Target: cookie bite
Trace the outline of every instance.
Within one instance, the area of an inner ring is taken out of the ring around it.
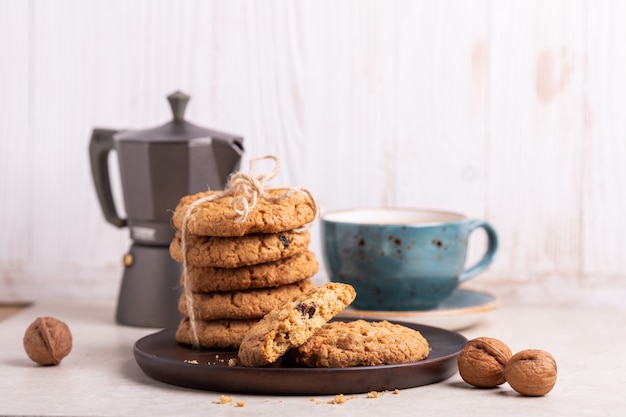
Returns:
[[[267,365],[274,362],[290,349],[298,347],[307,341],[312,335],[337,314],[347,307],[356,298],[356,293],[353,287],[346,284],[331,282],[313,289],[273,310],[262,318],[245,336],[238,351],[239,364],[250,367]]]

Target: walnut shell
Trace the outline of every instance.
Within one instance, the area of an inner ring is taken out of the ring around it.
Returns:
[[[465,382],[474,386],[482,388],[493,388],[506,382],[504,375],[504,367],[511,357],[512,353],[509,347],[504,343],[497,339],[486,337],[480,337],[472,340],[468,341],[460,353],[458,360],[458,366],[460,375]]]
[[[72,336],[68,327],[63,321],[50,317],[40,317],[35,320],[27,329],[24,335],[23,342],[24,348],[29,358],[40,365],[58,365],[64,357],[68,355],[72,347]]]
[[[505,367],[504,372],[506,380],[513,389],[519,393],[528,396],[542,396],[550,392],[556,383],[557,369],[556,361],[549,353],[542,350],[534,349],[528,349],[516,353],[510,360]]]

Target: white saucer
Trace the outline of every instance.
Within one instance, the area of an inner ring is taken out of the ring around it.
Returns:
[[[349,307],[338,315],[342,317],[357,317],[396,320],[422,324],[455,331],[465,329],[479,323],[486,315],[499,307],[500,303],[499,298],[489,293],[466,289],[458,289],[440,303],[435,309],[423,311],[382,311],[360,310]]]

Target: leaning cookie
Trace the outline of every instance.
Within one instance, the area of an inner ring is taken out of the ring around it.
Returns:
[[[247,333],[242,342],[238,352],[239,363],[244,366],[252,367],[265,365],[274,362],[290,349],[301,345],[328,321],[351,303],[356,295],[354,288],[350,285],[339,283],[329,283],[313,289],[299,297],[282,305],[269,313]]]
[[[276,287],[301,281],[313,277],[319,269],[319,264],[313,252],[308,251],[278,261],[234,268],[222,268],[189,266],[186,285],[192,292],[215,292],[238,291],[250,289]],[[181,278],[181,284],[184,285],[184,274]]]
[[[310,242],[310,231],[288,232],[261,234],[252,234],[239,237],[215,237],[187,234],[187,264],[195,266],[208,267],[234,268],[244,266],[276,261],[306,251]],[[169,247],[171,257],[178,262],[183,263],[182,233],[177,231]]]
[[[277,233],[297,229],[314,221],[317,213],[316,205],[307,194],[297,191],[291,191],[286,188],[275,188],[264,190],[270,198],[269,202],[263,195],[259,197],[255,206],[251,209],[243,222],[238,222],[239,216],[232,208],[233,196],[227,196],[199,204],[190,214],[187,221],[187,232],[198,235],[213,236],[241,236],[252,233]],[[183,197],[177,206],[173,215],[173,224],[177,229],[182,230],[183,220],[190,205],[199,199],[221,193],[221,191],[207,191]]]
[[[203,293],[191,293],[191,299],[194,317],[201,320],[236,319],[260,319],[275,308],[292,299],[301,295],[314,287],[310,279],[273,288],[265,288],[242,291]],[[187,308],[187,293],[183,293],[179,300],[179,311],[186,316],[191,316]]]
[[[198,339],[199,347],[207,349],[238,349],[245,335],[260,319],[248,319],[246,320],[215,320],[211,321],[199,320],[194,320],[196,335]],[[181,321],[176,331],[175,338],[177,342],[190,345],[194,345],[190,319],[185,316]]]
[[[429,355],[430,349],[428,342],[421,333],[413,329],[386,321],[374,322],[368,322],[361,319],[349,322],[332,322],[323,327],[296,350],[295,357],[296,362],[312,367],[338,367],[373,366],[399,364],[423,360]]]

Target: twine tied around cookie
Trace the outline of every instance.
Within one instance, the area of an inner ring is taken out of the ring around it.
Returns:
[[[245,222],[249,214],[255,207],[259,198],[263,198],[272,203],[276,203],[298,192],[307,195],[314,207],[314,219],[309,223],[293,231],[303,232],[309,229],[319,217],[319,206],[310,191],[303,187],[290,187],[283,193],[273,196],[266,192],[266,183],[277,176],[280,169],[280,160],[274,155],[265,155],[251,159],[248,173],[238,172],[231,175],[224,190],[198,199],[189,205],[183,217],[181,235],[181,246],[183,257],[183,294],[192,333],[192,344],[195,349],[200,346],[195,319],[195,313],[193,303],[193,295],[188,284],[189,279],[188,266],[187,235],[187,226],[189,218],[195,209],[202,204],[229,196],[233,196],[231,207],[238,216],[235,220],[236,224]],[[256,162],[262,160],[274,160],[274,169],[269,173],[255,175],[254,170]]]

